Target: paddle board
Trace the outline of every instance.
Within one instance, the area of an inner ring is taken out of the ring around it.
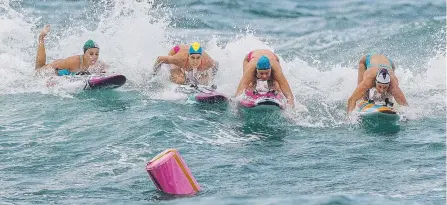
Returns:
[[[226,102],[229,100],[228,99],[225,95],[221,93],[216,91],[217,87],[213,85],[213,86],[191,85],[179,85],[174,91],[186,94],[187,94],[189,99],[200,103],[219,103]]]
[[[238,102],[241,107],[253,109],[253,108],[270,109],[285,109],[286,101],[285,97],[283,95],[276,91],[261,92],[253,91],[246,91],[244,97]]]
[[[390,107],[383,104],[375,104],[374,102],[362,101],[357,104],[357,111],[363,119],[376,120],[385,121],[389,121],[394,122],[398,121],[400,117],[393,107]]]
[[[112,74],[114,75],[102,76],[93,76],[89,77],[84,88],[85,89],[114,89],[120,87],[125,84],[126,80],[127,80],[125,76],[124,75],[116,74]]]

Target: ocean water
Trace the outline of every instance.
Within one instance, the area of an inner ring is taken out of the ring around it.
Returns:
[[[147,1],[63,0],[46,1],[28,0],[0,0],[0,176],[0,204],[313,204],[446,204],[446,2],[441,0],[419,1],[372,1],[350,0],[335,1],[319,0],[310,1],[220,0]],[[155,80],[149,80],[149,72],[156,57],[167,54],[172,45],[200,40],[205,50],[221,64],[216,81],[220,90],[229,96],[233,94],[242,75],[242,60],[251,49],[269,48],[279,55],[283,69],[295,96],[297,108],[283,112],[266,113],[244,112],[234,103],[214,105],[193,104],[174,92],[165,69]],[[396,75],[410,105],[400,109],[401,119],[397,126],[373,128],[366,126],[355,118],[346,118],[346,101],[356,86],[358,59],[369,52],[383,53],[391,57],[397,65]],[[83,91],[81,84],[60,79],[56,86],[48,87],[49,76],[35,75],[34,64],[38,31],[47,23],[53,25],[46,41],[48,61],[82,53],[82,44],[89,39],[94,39],[101,47],[100,59],[110,64],[113,72],[122,73],[129,79],[125,86],[115,90]],[[148,161],[167,148],[178,148],[203,190],[194,197],[173,197],[157,191],[144,169]]]

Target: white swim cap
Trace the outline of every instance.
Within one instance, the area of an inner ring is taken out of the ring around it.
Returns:
[[[385,84],[389,84],[391,79],[390,76],[390,75],[387,69],[385,68],[381,68],[378,72],[376,76],[376,83]]]

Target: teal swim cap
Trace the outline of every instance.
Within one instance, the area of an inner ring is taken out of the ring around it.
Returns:
[[[270,60],[264,55],[260,57],[258,61],[256,66],[257,70],[267,70],[271,69],[271,67]]]
[[[198,54],[202,55],[202,49],[201,45],[197,42],[194,42],[190,47],[189,51],[189,55],[194,54]]]
[[[89,40],[87,41],[86,41],[83,47],[84,53],[89,49],[92,48],[98,48],[99,50],[99,45],[95,42],[93,40]]]

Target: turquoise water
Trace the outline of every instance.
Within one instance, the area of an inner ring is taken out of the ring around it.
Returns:
[[[0,204],[336,204],[445,204],[446,73],[445,54],[445,2],[381,1],[284,1],[275,4],[260,0],[238,1],[215,0],[209,1],[161,1],[156,3],[119,1],[23,1],[0,1],[0,116]],[[297,107],[287,112],[245,112],[232,103],[215,105],[192,104],[183,96],[175,94],[165,71],[153,81],[149,81],[147,72],[156,56],[165,54],[176,43],[200,40],[207,51],[221,63],[217,83],[220,90],[229,95],[234,92],[242,73],[241,62],[246,52],[256,48],[270,48],[278,53],[296,99]],[[383,52],[391,56],[398,66],[396,74],[411,106],[400,111],[402,117],[397,126],[373,128],[345,117],[346,102],[356,83],[358,58],[368,52]],[[128,76],[128,84],[116,90],[82,91],[82,84],[59,79],[55,87],[45,86],[50,77],[35,76],[33,69],[38,29],[45,23],[52,23],[53,30],[47,38],[48,60],[80,54],[82,42],[90,38],[95,39],[101,47],[101,59],[112,65],[112,71]],[[167,148],[177,148],[204,190],[194,197],[173,197],[156,191],[145,170],[146,162]]]

